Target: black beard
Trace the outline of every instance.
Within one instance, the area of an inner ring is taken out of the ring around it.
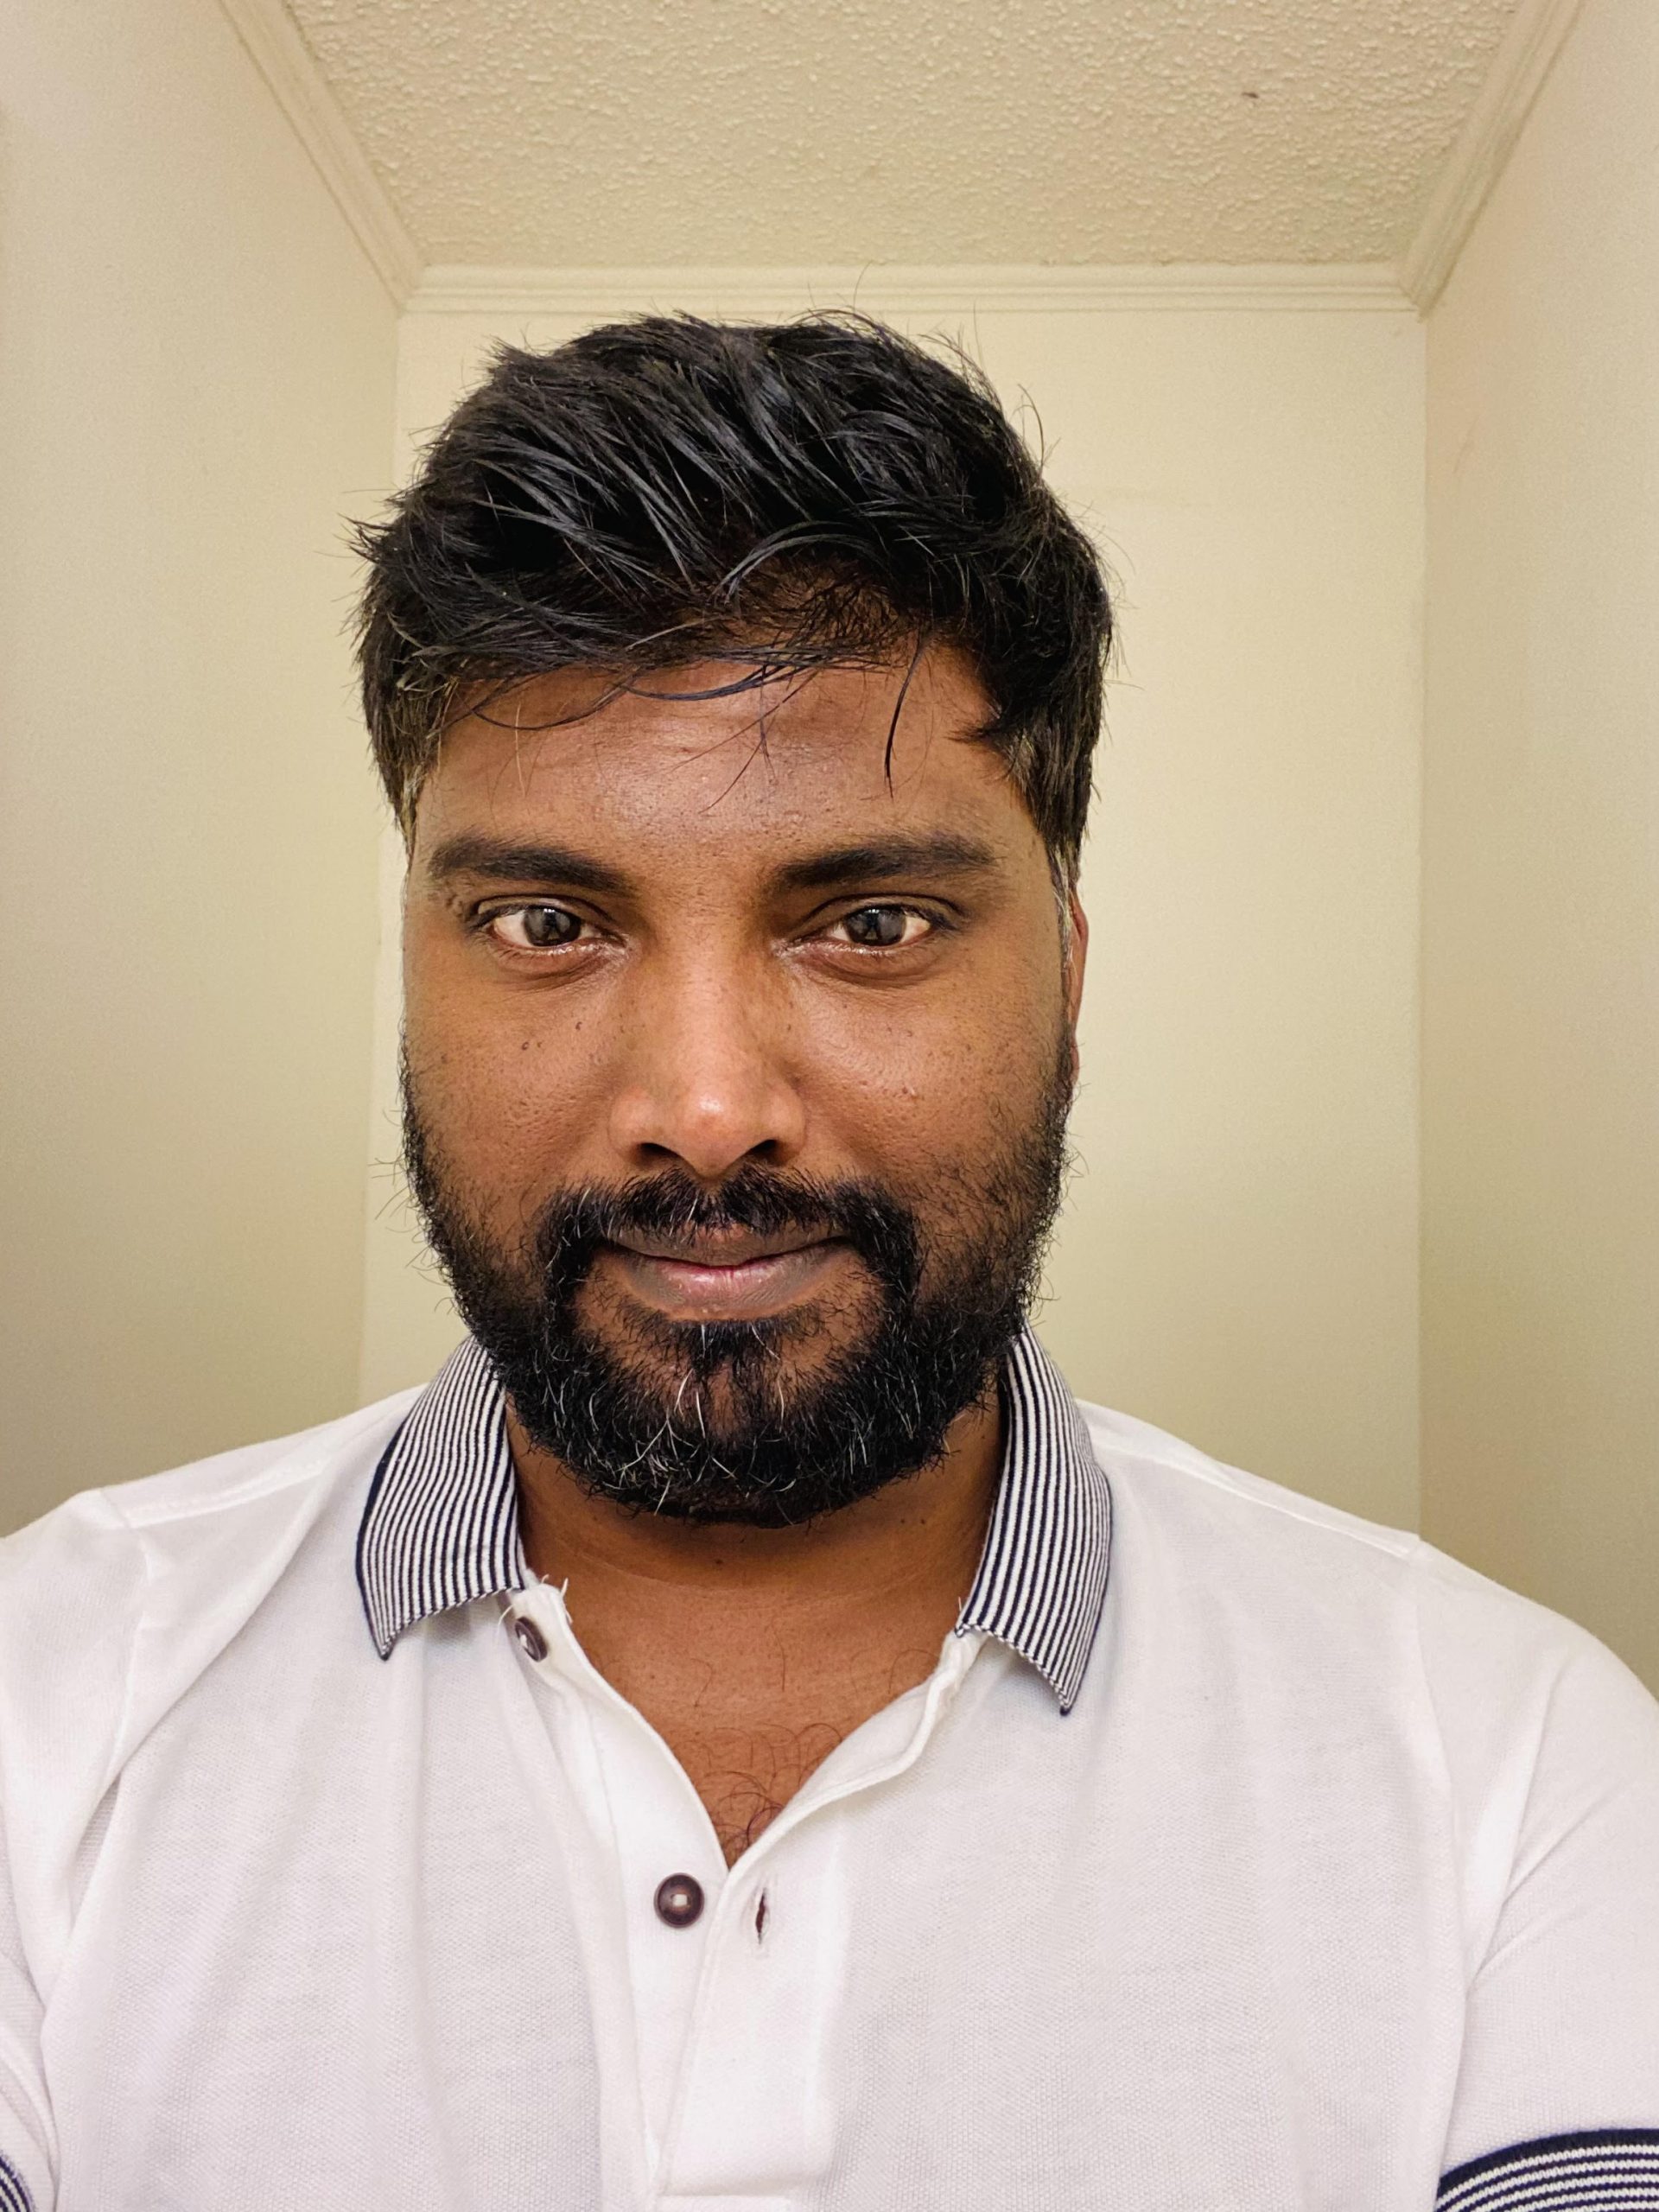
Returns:
[[[675,1168],[612,1190],[577,1188],[549,1201],[519,1254],[490,1243],[450,1185],[404,1062],[405,1166],[410,1184],[466,1323],[493,1363],[524,1430],[596,1497],[679,1519],[772,1526],[798,1524],[849,1505],[939,1459],[951,1423],[982,1395],[1026,1314],[1063,1186],[1071,1061],[1070,1038],[1034,1126],[958,1194],[944,1227],[958,1234],[927,1245],[915,1213],[873,1181],[825,1182],[747,1164],[712,1191]],[[576,1303],[599,1249],[625,1235],[652,1236],[733,1230],[763,1235],[797,1230],[846,1241],[867,1277],[842,1346],[807,1376],[791,1376],[788,1353],[818,1336],[827,1317],[821,1300],[777,1317],[707,1324],[677,1322],[641,1307],[629,1314],[624,1346],[613,1346],[584,1326]]]

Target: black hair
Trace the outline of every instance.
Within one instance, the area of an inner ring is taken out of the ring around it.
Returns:
[[[357,532],[370,569],[359,623],[364,704],[378,768],[405,833],[448,721],[487,690],[569,666],[614,673],[619,688],[642,674],[715,658],[745,669],[735,688],[838,663],[908,660],[935,641],[963,653],[993,710],[978,735],[1001,753],[1064,881],[1076,874],[1113,616],[1098,555],[1048,486],[982,374],[959,354],[948,362],[868,318],[822,315],[778,325],[725,325],[688,315],[645,317],[597,328],[546,353],[501,346],[485,380],[449,417],[386,519]]]

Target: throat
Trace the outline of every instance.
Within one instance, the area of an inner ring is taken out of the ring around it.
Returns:
[[[656,1730],[697,1791],[730,1865],[758,1838],[852,1732],[931,1675],[978,1569],[1001,1459],[1000,1414],[995,1391],[957,1422],[942,1459],[853,1507],[787,1529],[691,1524],[624,1511],[585,1492],[560,1468],[540,1460],[510,1420],[526,1560],[534,1573],[564,1588],[569,1624],[591,1666]]]
[[[937,1634],[888,1649],[859,1649],[828,1661],[822,1650],[776,1667],[770,1678],[710,1678],[705,1668],[695,1681],[649,1671],[611,1680],[665,1742],[703,1803],[729,1866],[760,1836],[835,1751],[860,1726],[931,1675],[955,1616],[954,1609],[939,1618]]]
[[[678,1741],[661,1730],[709,1815],[728,1868],[757,1840],[858,1722],[823,1720],[797,1727],[777,1726],[719,1729],[695,1728],[683,1733]]]

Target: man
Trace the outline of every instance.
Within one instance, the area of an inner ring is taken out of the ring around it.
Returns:
[[[0,2207],[83,2212],[1281,2212],[1659,2205],[1659,1709],[1593,1640],[1421,1546],[1224,1468],[1133,1420],[1075,1404],[1023,1320],[1060,1183],[1086,933],[1075,889],[1109,615],[1096,561],[982,385],[873,326],[822,320],[764,330],[651,320],[496,361],[367,550],[364,692],[380,769],[405,832],[408,1171],[471,1334],[432,1386],[297,1438],[71,1502],[0,1553]]]

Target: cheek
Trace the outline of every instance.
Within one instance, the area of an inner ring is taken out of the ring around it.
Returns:
[[[891,1177],[925,1203],[930,1184],[942,1175],[955,1182],[977,1183],[988,1166],[1029,1135],[1053,1084],[1060,1055],[1062,1010],[1058,981],[1033,965],[1011,989],[953,993],[948,1001],[893,1001],[885,1008],[855,1007],[851,1019],[807,1025],[801,1077],[820,1135],[855,1170]]]
[[[518,1004],[505,1006],[490,995],[447,982],[441,963],[409,963],[404,1037],[410,1077],[423,1117],[454,1170],[477,1192],[495,1195],[508,1207],[545,1186],[550,1161],[572,1165],[586,1133],[603,1125],[606,1077],[598,1050],[598,1026],[582,1013],[555,1023],[527,995]]]

